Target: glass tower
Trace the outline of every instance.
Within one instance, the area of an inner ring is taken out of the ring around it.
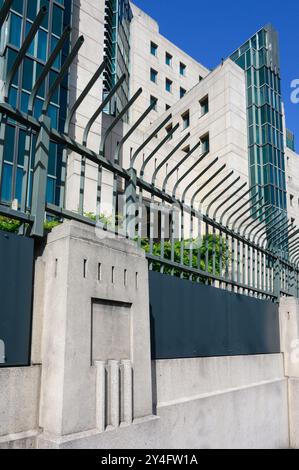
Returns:
[[[10,68],[25,37],[40,8],[45,4],[48,12],[38,32],[27,53],[18,73],[15,77],[9,93],[9,103],[24,112],[28,111],[28,100],[33,86],[40,74],[44,65],[57,43],[65,26],[70,24],[72,0],[14,0],[8,19],[2,29],[1,40],[0,80],[5,80],[7,72]],[[5,160],[2,183],[1,200],[9,202],[15,199],[21,200],[24,153],[26,129],[22,126],[10,120],[6,133],[4,156]],[[59,145],[52,143],[49,159],[47,194],[47,202],[57,203],[59,198],[60,179],[62,150]],[[68,78],[66,78],[53,98],[49,107],[49,114],[52,126],[57,129],[63,130],[66,116],[68,89]],[[69,44],[67,44],[62,53],[53,66],[43,86],[39,90],[34,112],[35,116],[39,118],[47,91],[57,76],[61,63],[69,50]],[[34,152],[36,137],[32,136],[31,169],[34,163]],[[4,0],[0,0],[1,7]]]
[[[105,43],[104,54],[108,63],[107,69],[104,73],[104,95],[109,93],[119,78],[125,73],[126,78],[116,95],[116,99],[111,104],[107,112],[114,115],[124,108],[128,101],[129,97],[129,71],[130,49],[130,24],[133,16],[129,0],[105,0],[105,37],[104,41]]]
[[[250,184],[254,185],[258,183],[262,186],[261,193],[269,204],[283,211],[287,210],[285,164],[283,123],[280,70],[278,40],[278,34],[270,24],[258,32],[229,57],[245,71],[247,92],[248,134]]]

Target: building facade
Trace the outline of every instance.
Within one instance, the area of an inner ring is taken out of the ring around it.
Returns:
[[[207,160],[200,162],[200,156],[207,154],[210,161],[219,158],[211,172],[225,164],[227,173],[232,170],[251,186],[258,184],[265,202],[291,216],[298,209],[292,205],[299,197],[297,185],[294,181],[294,174],[299,172],[299,158],[295,152],[294,139],[285,129],[281,88],[278,36],[272,27],[267,25],[249,39],[228,58],[212,71],[196,61],[160,34],[158,23],[128,0],[66,0],[62,2],[48,1],[49,13],[10,92],[9,102],[25,110],[32,84],[67,23],[72,25],[71,45],[83,33],[85,41],[69,74],[51,104],[50,111],[53,127],[63,128],[66,110],[78,97],[102,61],[106,59],[107,67],[83,105],[76,113],[72,122],[71,134],[78,142],[82,142],[84,130],[89,119],[120,78],[125,74],[125,79],[114,98],[94,124],[87,145],[94,151],[99,152],[101,140],[114,118],[126,105],[141,86],[143,92],[111,134],[106,143],[106,158],[114,158],[116,145],[152,103],[153,108],[123,146],[120,163],[127,169],[130,165],[130,156],[164,119],[171,113],[172,118],[150,143],[135,165],[140,169],[143,161],[159,144],[164,137],[179,123],[179,128],[165,145],[159,149],[146,170],[146,177],[151,177],[156,167],[177,145],[186,136],[184,144],[174,154],[156,180],[156,184],[162,188],[165,176],[180,161],[184,162],[169,180],[169,189],[190,167],[190,173],[181,182],[177,191],[178,196],[206,164]],[[28,0],[22,2],[15,0],[2,37],[1,75],[3,80],[7,69],[26,34],[28,26],[43,2]],[[20,199],[24,130],[11,124],[8,131],[5,168],[2,184],[2,200]],[[80,196],[81,157],[69,153],[67,167],[67,208],[78,211]],[[86,167],[85,178],[84,212],[96,212],[98,166],[89,162]],[[59,198],[61,163],[61,149],[52,148],[54,154],[50,158],[48,200],[55,203]],[[113,184],[112,175],[103,171],[103,194],[110,192]],[[46,89],[57,73],[56,63],[46,84]],[[41,106],[46,90],[41,90],[36,105]],[[198,149],[186,159],[186,154],[199,143]],[[18,161],[18,171],[11,171],[13,161]],[[196,203],[201,204],[200,191]],[[109,200],[106,205],[109,213]]]

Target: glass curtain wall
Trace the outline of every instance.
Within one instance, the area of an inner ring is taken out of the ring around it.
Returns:
[[[0,68],[1,80],[5,80],[6,73],[10,69],[19,49],[25,38],[40,8],[44,5],[48,7],[48,12],[36,36],[29,49],[9,92],[9,104],[27,113],[29,96],[33,86],[40,74],[46,61],[58,42],[65,26],[70,24],[72,0],[14,0],[9,16],[2,30],[1,37],[1,55]],[[1,199],[8,202],[21,198],[26,129],[20,125],[10,120],[7,129],[5,143],[5,163],[2,182]],[[47,194],[47,202],[58,203],[59,198],[62,149],[52,142],[49,160]],[[67,76],[55,95],[54,95],[49,107],[49,115],[51,119],[51,124],[55,129],[63,130],[65,121],[68,97],[68,78]],[[39,117],[47,91],[55,79],[62,63],[69,50],[69,43],[66,46],[54,64],[45,82],[39,90],[34,111],[34,116]],[[31,172],[34,166],[34,150],[37,136],[33,135],[31,157]],[[0,0],[1,7],[4,0]]]

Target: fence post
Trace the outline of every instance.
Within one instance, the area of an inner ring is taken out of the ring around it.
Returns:
[[[41,127],[37,138],[34,167],[33,176],[32,201],[31,211],[34,218],[34,222],[31,233],[32,236],[37,236],[42,237],[44,233],[44,226],[45,212],[46,198],[47,178],[48,164],[50,141],[50,134],[51,122],[49,117],[43,114],[40,120]]]
[[[135,238],[136,214],[136,197],[137,177],[137,173],[134,168],[130,168],[128,171],[130,178],[126,185],[125,196],[125,211],[124,215],[125,219],[124,223],[125,223],[126,236],[132,240]]]
[[[279,257],[277,250],[275,250],[275,255],[274,253],[275,258],[274,265],[274,294],[276,298],[276,302],[278,303],[280,302],[281,288],[281,278],[280,267],[281,269]]]

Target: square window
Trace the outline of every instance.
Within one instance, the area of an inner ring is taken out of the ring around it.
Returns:
[[[201,116],[203,116],[209,112],[209,100],[208,96],[207,96],[200,100]]]
[[[156,57],[157,57],[158,47],[154,42],[151,42],[150,49],[152,55]]]
[[[173,124],[168,125],[165,129],[167,134],[170,134],[172,132],[173,128]],[[174,137],[171,135],[170,138],[171,139]]]
[[[200,138],[200,140],[202,144],[202,153],[208,153],[210,150],[210,146],[209,135],[208,133],[206,134]]]
[[[153,83],[157,83],[158,72],[156,70],[152,69],[150,71],[150,79]]]
[[[180,87],[180,98],[183,98],[186,93],[186,90],[184,88]]]
[[[171,93],[172,91],[172,86],[173,82],[170,79],[166,78],[165,86],[166,90],[167,91]]]
[[[187,129],[190,125],[190,114],[189,110],[185,112],[182,116],[183,126],[183,130]]]
[[[170,105],[166,104],[165,106],[165,110],[167,111],[172,107]]]
[[[172,66],[172,59],[173,59],[172,55],[166,52],[165,59],[166,65],[171,66]]]
[[[157,111],[157,105],[158,99],[155,97],[151,95],[150,98],[150,104],[153,105],[154,105],[153,110]]]
[[[181,62],[180,63],[180,75],[182,76],[186,76],[186,65]]]

